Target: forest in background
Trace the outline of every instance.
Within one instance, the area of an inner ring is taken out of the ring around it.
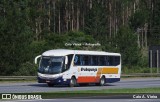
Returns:
[[[127,69],[139,68],[148,67],[148,46],[155,45],[160,45],[160,0],[1,0],[0,3],[0,71],[0,75],[36,75],[37,67],[33,62],[35,57],[43,52],[47,50],[60,48],[71,49],[94,50],[100,50],[110,52],[118,52],[122,54],[122,59],[123,65],[122,70]],[[65,46],[65,43],[84,43],[82,42],[91,43],[99,43],[102,45],[98,47],[89,47],[84,46],[80,47],[74,46]]]

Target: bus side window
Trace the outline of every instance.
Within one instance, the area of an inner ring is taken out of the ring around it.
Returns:
[[[107,56],[107,65],[109,66],[113,66],[114,64],[114,57],[112,56]]]
[[[89,56],[88,55],[84,55],[84,65],[87,65],[85,66],[89,65]]]
[[[84,65],[84,56],[82,54],[80,57],[80,65]]]
[[[120,64],[120,56],[115,56],[114,59],[114,65],[116,65],[116,66]]]
[[[107,60],[108,64],[106,65],[111,66],[116,66],[120,64],[120,56],[107,56]]]
[[[92,56],[92,57],[91,65],[95,66],[93,65],[98,65],[98,56]]]
[[[75,55],[74,60],[74,65],[78,65],[79,57],[78,55]]]
[[[108,66],[110,65],[109,60],[109,56],[105,56],[105,65]]]
[[[89,64],[91,67],[92,65],[92,57],[93,56],[89,55],[89,60],[88,58]]]
[[[74,60],[74,65],[82,65],[83,61],[82,63],[82,56],[80,55],[75,55]]]
[[[99,64],[100,66],[104,66],[105,64],[105,56],[99,56]]]
[[[75,55],[74,60],[74,65],[84,65],[85,63],[84,55]]]
[[[91,57],[90,62],[91,65],[93,65],[93,56],[89,56]]]

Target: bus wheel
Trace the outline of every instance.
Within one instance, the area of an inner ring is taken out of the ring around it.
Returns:
[[[49,83],[47,83],[49,87],[53,87],[54,85],[55,84]]]
[[[72,77],[70,81],[70,82],[69,86],[72,87],[76,86],[77,84],[76,78],[74,77]]]
[[[105,78],[106,77],[102,76],[99,83],[96,83],[96,85],[100,86],[104,86],[105,84]]]
[[[105,77],[103,75],[100,80],[100,86],[104,86],[105,84]]]

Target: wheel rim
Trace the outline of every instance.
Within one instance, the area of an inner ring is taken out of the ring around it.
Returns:
[[[71,81],[72,86],[74,83],[73,78]]]
[[[75,84],[75,82],[73,78],[72,78],[70,82],[70,86],[73,87]]]
[[[105,83],[105,81],[103,77],[101,80],[101,85],[104,85]]]

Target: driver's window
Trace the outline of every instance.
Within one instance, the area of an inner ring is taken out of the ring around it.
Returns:
[[[69,69],[72,61],[73,55],[74,54],[69,54],[71,55],[67,55],[68,59],[68,62],[65,66],[65,61],[64,59],[63,68],[63,72]]]

